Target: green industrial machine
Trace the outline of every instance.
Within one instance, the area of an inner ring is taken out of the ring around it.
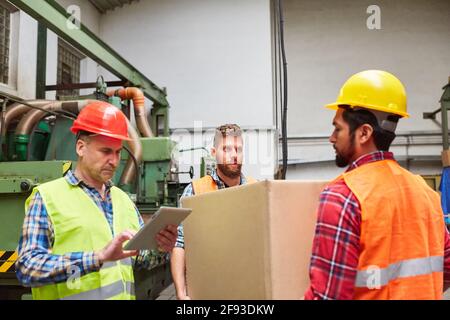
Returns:
[[[0,299],[15,299],[20,298],[22,294],[28,293],[29,289],[23,288],[19,286],[15,275],[15,268],[14,264],[17,258],[16,248],[18,244],[19,236],[24,217],[24,204],[33,186],[61,177],[64,171],[69,168],[71,162],[61,161],[53,161],[49,162],[37,161],[28,161],[26,162],[0,162],[0,202],[1,208],[0,212],[2,224],[0,226]]]
[[[79,110],[90,100],[107,101],[122,110],[136,129],[130,133],[133,140],[127,144],[122,153],[122,160],[113,182],[130,195],[146,222],[160,206],[178,206],[179,198],[186,184],[179,183],[179,172],[175,157],[177,145],[169,138],[168,116],[169,108],[166,91],[158,87],[82,24],[74,28],[67,28],[67,22],[77,23],[55,0],[7,0],[12,4],[38,21],[38,38],[36,92],[36,100],[25,101],[0,91],[0,208],[0,265],[0,299],[18,299],[26,297],[30,290],[19,285],[15,275],[14,263],[17,259],[17,248],[24,217],[24,203],[34,186],[61,177],[67,170],[76,167],[75,138],[69,129]],[[46,55],[47,29],[52,30],[60,37],[118,77],[120,81],[106,82],[100,77],[96,83],[46,85]],[[137,299],[155,299],[160,291],[171,283],[168,255],[149,250],[135,266],[135,286]],[[134,108],[136,118],[132,119],[132,106],[136,108],[133,98],[107,92],[107,85],[117,87],[136,88],[153,103],[148,115]],[[44,100],[46,91],[93,88],[93,93],[87,96],[61,97],[54,101]],[[194,175],[191,169],[187,174]]]
[[[24,217],[24,203],[34,186],[61,177],[69,169],[75,167],[77,158],[75,151],[75,137],[69,130],[73,121],[66,111],[53,114],[43,112],[43,117],[33,128],[30,134],[18,134],[19,129],[29,114],[35,111],[32,107],[37,104],[30,104],[29,110],[24,111],[21,117],[3,124],[3,130],[0,169],[0,213],[2,221],[7,222],[0,225],[0,299],[20,298],[27,290],[19,285],[15,276],[14,262],[17,258],[16,250]],[[121,162],[113,182],[129,194],[146,221],[161,206],[178,206],[178,202],[185,185],[180,183],[178,177],[179,173],[173,155],[177,146],[168,136],[144,137],[137,136],[137,140],[141,150],[139,157],[129,145],[123,150]],[[171,283],[168,255],[150,250],[135,266],[136,294],[138,299],[154,299],[166,287]],[[87,100],[105,100],[126,111],[129,101],[122,101],[116,96],[109,97],[105,95],[106,85],[99,79],[96,91],[92,95],[80,97],[61,97],[62,101],[48,101],[46,105],[78,102],[81,106]],[[6,106],[1,117],[10,119],[15,109],[22,108],[27,101]],[[133,170],[132,179],[125,184],[121,180],[128,162],[132,163]],[[169,133],[166,127],[162,127],[160,133]],[[160,111],[160,116],[168,117],[166,113]],[[150,120],[150,128],[156,131]],[[51,110],[43,104],[42,109]],[[168,122],[160,118],[163,124]],[[5,101],[9,98],[4,94]]]

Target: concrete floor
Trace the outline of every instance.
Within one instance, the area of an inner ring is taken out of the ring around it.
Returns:
[[[161,292],[160,296],[155,300],[176,300],[176,296],[175,289],[173,284],[171,284],[171,285]],[[443,300],[450,300],[450,289],[448,289],[444,294]]]
[[[176,294],[175,289],[173,284],[172,284],[162,291],[156,300],[176,300]]]

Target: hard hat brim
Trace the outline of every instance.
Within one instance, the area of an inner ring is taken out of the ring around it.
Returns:
[[[405,118],[409,118],[410,116],[408,113],[399,111],[394,111],[390,109],[377,106],[369,105],[362,105],[358,103],[349,102],[343,103],[344,102],[336,103],[337,102],[325,105],[326,108],[333,110],[337,110],[340,105],[350,106],[348,107],[353,108],[357,107],[366,109],[370,110],[374,110],[397,115]]]
[[[129,141],[130,141],[134,140],[129,137],[121,135],[104,132],[94,129],[86,127],[74,127],[74,126],[70,129],[72,133],[76,134],[81,130],[92,133],[92,134],[96,134],[113,138],[120,140]]]

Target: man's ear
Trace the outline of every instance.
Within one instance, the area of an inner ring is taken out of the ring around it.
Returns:
[[[363,144],[369,141],[373,136],[373,131],[374,131],[372,126],[368,124],[362,124],[358,129],[358,137],[360,144]]]
[[[222,159],[218,159],[217,156],[218,156],[217,153],[217,148],[213,147],[211,149],[211,156],[215,158],[217,164],[223,164],[224,162],[224,160]]]
[[[76,142],[76,152],[79,157],[85,156],[84,155],[84,154],[86,147],[87,143],[81,139],[78,139]]]

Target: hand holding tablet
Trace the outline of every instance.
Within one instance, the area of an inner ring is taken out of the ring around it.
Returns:
[[[192,209],[169,207],[161,207],[152,217],[136,234],[124,247],[124,250],[145,250],[158,249],[158,244],[155,238],[160,231],[164,229],[169,225],[173,225],[177,226],[191,213]]]

